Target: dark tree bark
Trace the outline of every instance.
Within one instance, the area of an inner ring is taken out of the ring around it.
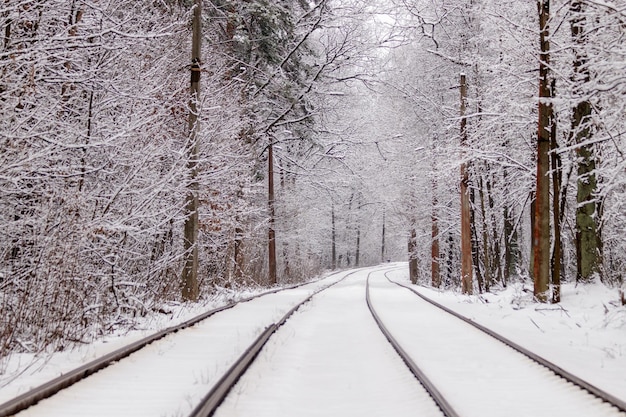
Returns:
[[[481,227],[482,231],[483,260],[484,270],[484,290],[488,292],[490,289],[493,279],[491,265],[492,265],[491,260],[490,246],[485,199],[485,195],[484,180],[481,175],[479,186],[480,204],[482,223]],[[482,293],[482,288],[480,290]]]
[[[385,262],[385,225],[386,227],[385,222],[385,211],[383,211],[382,228],[382,233],[381,252],[381,262]]]
[[[492,182],[489,178],[487,181],[487,197],[490,214],[491,237],[492,245],[490,245],[491,255],[490,259],[492,260],[490,267],[492,272],[493,282],[499,281],[503,281],[503,272],[501,260],[501,250],[500,241],[496,224],[496,216],[495,203],[492,191]]]
[[[587,282],[591,280],[595,274],[600,274],[601,268],[599,222],[599,212],[596,201],[597,180],[595,175],[596,161],[594,145],[588,143],[592,136],[590,121],[592,113],[592,107],[590,101],[584,97],[583,85],[590,81],[590,74],[587,62],[588,60],[584,48],[586,42],[584,6],[581,0],[573,0],[569,9],[573,16],[570,22],[572,36],[575,45],[574,72],[573,81],[577,95],[581,96],[573,111],[571,133],[572,141],[577,144],[578,167],[576,225],[577,281]]]
[[[557,135],[556,119],[553,114],[551,125],[551,165],[552,171],[553,213],[554,235],[554,244],[551,262],[552,290],[552,303],[559,303],[560,301],[561,247],[561,217],[560,213],[561,201],[560,203],[562,174],[561,169],[561,160],[560,155],[556,152],[558,148],[556,133]],[[554,96],[555,90],[555,82],[553,79],[552,84],[552,93]]]
[[[191,78],[189,110],[189,132],[188,169],[191,176],[186,201],[186,213],[187,217],[184,228],[185,263],[182,275],[182,297],[187,300],[196,301],[199,295],[198,278],[198,199],[197,162],[199,151],[199,117],[201,61],[201,24],[202,0],[195,0],[193,14],[192,31]]]
[[[435,193],[434,195],[435,187],[433,182],[433,197],[431,221],[431,239],[432,237],[431,246],[431,283],[433,287],[438,288],[441,286],[440,261],[440,249],[439,238],[438,219],[436,211],[437,201]]]
[[[503,279],[503,285],[506,286],[513,274],[517,274],[519,269],[520,255],[518,243],[518,235],[512,211],[507,201],[505,203],[503,212],[504,222],[504,257],[505,261]],[[507,172],[505,168],[504,175],[504,181],[507,185]]]
[[[473,290],[472,250],[471,235],[471,218],[469,198],[469,175],[466,162],[461,163],[461,181],[460,185],[461,195],[461,272],[462,292],[465,294],[472,294]],[[461,113],[461,147],[465,148],[467,144],[467,136],[466,125],[467,121],[465,116],[467,92],[466,87],[466,78],[465,74],[461,74],[460,80],[461,96],[460,115]]]
[[[273,285],[277,284],[277,261],[276,254],[275,231],[275,213],[274,174],[273,151],[273,145],[271,142],[268,147],[268,206],[269,216],[268,239],[268,281],[269,285]]]
[[[336,231],[335,216],[335,212],[334,205],[331,205],[331,246],[332,244],[331,251],[331,269],[337,269],[336,246]]]
[[[550,277],[550,227],[549,172],[550,160],[549,156],[550,144],[550,124],[552,120],[552,109],[549,76],[549,67],[550,51],[548,25],[550,13],[550,0],[537,0],[540,32],[539,93],[538,113],[539,115],[538,128],[536,191],[536,204],[532,245],[533,251],[533,258],[534,296],[539,302],[546,302],[548,295],[548,285]]]
[[[417,284],[418,278],[418,270],[417,247],[417,243],[416,241],[417,235],[415,227],[413,226],[410,231],[410,236],[408,242],[409,266],[410,280],[412,284]]]
[[[359,268],[360,260],[360,228],[357,224],[356,237],[356,241],[355,260],[355,266]]]
[[[475,189],[472,187],[469,188],[470,198],[470,219],[471,239],[472,255],[473,269],[475,273],[476,279],[478,285],[479,293],[483,293],[484,284],[483,271],[480,260],[480,247],[477,232],[478,234],[478,229],[475,224],[476,220],[476,212],[473,208],[475,205]]]

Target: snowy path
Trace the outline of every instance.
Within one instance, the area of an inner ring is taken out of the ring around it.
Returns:
[[[29,409],[16,415],[21,417],[40,416],[151,416],[184,416],[189,414],[194,406],[206,393],[210,387],[228,368],[266,326],[279,319],[296,304],[318,289],[340,279],[346,274],[336,274],[321,281],[301,287],[264,296],[219,313],[204,322],[154,343],[118,363],[107,368]]]
[[[441,416],[442,414],[379,330],[368,309],[365,300],[365,283],[369,271],[363,271],[352,276],[328,290],[314,297],[312,301],[303,307],[274,335],[256,360],[216,412],[215,417],[247,416],[252,417],[276,417],[339,416],[343,417],[392,416]]]
[[[526,417],[625,416],[623,414],[575,386],[565,382],[551,372],[510,348],[455,318],[441,312],[409,291],[388,282],[382,274],[373,274],[370,284],[372,302],[382,320],[401,345],[445,396],[461,416],[468,417]]]

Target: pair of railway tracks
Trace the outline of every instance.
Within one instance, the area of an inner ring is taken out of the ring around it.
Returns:
[[[276,294],[282,291],[300,288],[313,283],[309,282],[271,290],[208,311],[182,323],[162,330],[85,364],[22,394],[0,405],[0,417],[12,416],[37,405],[43,400],[50,398],[64,390],[117,363],[137,352],[167,337],[195,326],[207,320],[217,314],[268,295]],[[232,366],[219,380],[192,413],[191,416],[208,416],[212,414],[230,388],[238,378],[244,372],[273,333],[299,308],[307,302],[316,294],[332,286],[358,271],[354,271],[345,274],[342,278],[328,285],[324,285],[317,289],[290,309],[281,319],[274,323],[270,323],[265,329],[245,351]]]
[[[387,273],[394,268],[383,268],[369,273],[366,282],[366,300],[368,307],[378,326],[404,362],[433,399],[444,415],[451,417],[463,416],[451,403],[433,381],[428,377],[428,373],[418,366],[407,349],[403,347],[385,324],[376,309],[370,293],[370,276],[375,272],[385,272],[386,279],[391,283],[405,288],[439,309],[476,328],[547,368],[552,372],[570,383],[576,385],[600,400],[611,405],[626,414],[626,403],[558,367],[537,355],[487,329],[424,297],[411,287],[390,280]],[[36,404],[40,401],[126,357],[165,336],[193,326],[222,311],[233,308],[237,302],[211,311],[179,325],[165,330],[141,340],[90,363],[0,406],[0,416],[10,416]],[[279,320],[268,325],[230,368],[224,374],[194,409],[190,415],[194,417],[213,415],[216,410],[274,333],[302,306],[318,294],[358,272],[354,270],[329,285],[321,286],[295,305]],[[241,301],[250,301],[267,293]],[[269,293],[277,293],[277,289]]]
[[[448,315],[490,337],[548,370],[559,379],[561,384],[574,386],[580,388],[582,394],[589,395],[590,399],[594,398],[606,406],[613,407],[616,415],[626,415],[626,402],[612,395],[577,376],[567,371],[550,361],[486,327],[479,324],[421,294],[413,287],[391,280],[386,271],[385,278],[389,283],[406,289],[430,305],[448,314]],[[450,417],[460,417],[464,415],[459,408],[452,405],[448,396],[444,395],[437,385],[429,378],[428,373],[415,363],[414,359],[396,338],[381,319],[371,300],[370,293],[369,275],[366,286],[366,298],[369,309],[382,332],[416,378],[429,394],[445,416]],[[526,400],[533,401],[532,397]],[[499,381],[493,381],[496,385]],[[551,395],[547,391],[545,395]]]

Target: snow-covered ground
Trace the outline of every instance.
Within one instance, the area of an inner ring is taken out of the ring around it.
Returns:
[[[421,287],[415,287],[425,295],[531,349],[565,369],[626,401],[626,307],[620,305],[617,291],[598,284],[579,286],[563,284],[561,305],[539,304],[532,302],[532,289],[529,284],[513,283],[506,289],[487,294],[468,296]],[[371,333],[372,322],[363,306],[357,310],[348,300],[363,297],[363,273],[358,273],[350,280],[336,288],[337,299],[321,294],[294,316],[281,331],[270,340],[269,348],[264,354],[276,359],[279,351],[285,350],[285,361],[292,361],[285,369],[299,376],[306,370],[324,368],[329,360],[336,373],[334,380],[345,380],[356,400],[365,404],[363,387],[358,387],[359,382],[366,383],[372,371],[379,376],[381,381],[391,381],[398,361],[385,346],[382,336],[377,339],[366,339],[365,335]],[[0,378],[0,404],[28,389],[154,331],[177,324],[217,304],[227,304],[227,299],[212,300],[211,305],[181,308],[166,316],[162,315],[151,318],[142,323],[143,329],[64,352],[47,355],[15,355],[5,364],[6,368]],[[307,337],[321,331],[317,322],[330,324],[323,339],[335,341],[317,357],[317,363],[304,363],[312,357],[306,351],[312,348],[304,339],[294,338],[299,332]],[[368,377],[351,379],[341,374],[357,364],[363,364],[373,355],[371,367],[365,370]],[[259,387],[270,391],[277,390],[285,395],[296,388],[253,378],[250,383],[260,382]],[[398,267],[388,274],[394,280],[408,283],[408,272],[406,264],[388,264],[384,266]],[[243,394],[244,388],[238,388],[227,401],[221,415],[234,415],[239,393]],[[316,402],[314,390],[301,397],[302,401]],[[262,369],[275,366],[266,360],[252,366]],[[378,415],[373,408],[365,409],[358,415]],[[351,323],[360,323],[371,328],[350,328],[345,326]],[[339,396],[335,403],[337,410],[342,409],[341,398],[348,398]],[[295,327],[298,322],[312,325],[307,329]],[[407,379],[407,375],[398,371],[397,376],[401,381]],[[376,390],[367,395],[373,399],[381,392]],[[265,411],[277,410],[266,404]],[[314,380],[322,375],[308,374]],[[333,357],[333,345],[338,353]],[[295,409],[301,406],[294,402]]]
[[[532,283],[512,283],[507,288],[484,294],[469,296],[454,292],[415,286],[422,294],[526,347],[581,378],[621,399],[626,401],[626,307],[622,306],[616,289],[608,288],[600,283],[581,285],[569,283],[562,285],[562,300],[560,304],[541,304],[533,302]],[[399,269],[388,274],[394,280],[409,284],[408,271]]]

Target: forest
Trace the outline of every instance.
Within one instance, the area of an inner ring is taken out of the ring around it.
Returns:
[[[413,282],[471,294],[486,292],[514,281],[529,282],[537,302],[560,302],[560,282],[601,282],[623,294],[626,253],[626,4],[619,0],[6,0],[0,8],[0,354],[66,349],[70,344],[88,342],[117,329],[133,327],[135,318],[158,313],[166,302],[197,302],[218,291],[300,282],[328,270],[365,266],[388,261],[408,261]]]

